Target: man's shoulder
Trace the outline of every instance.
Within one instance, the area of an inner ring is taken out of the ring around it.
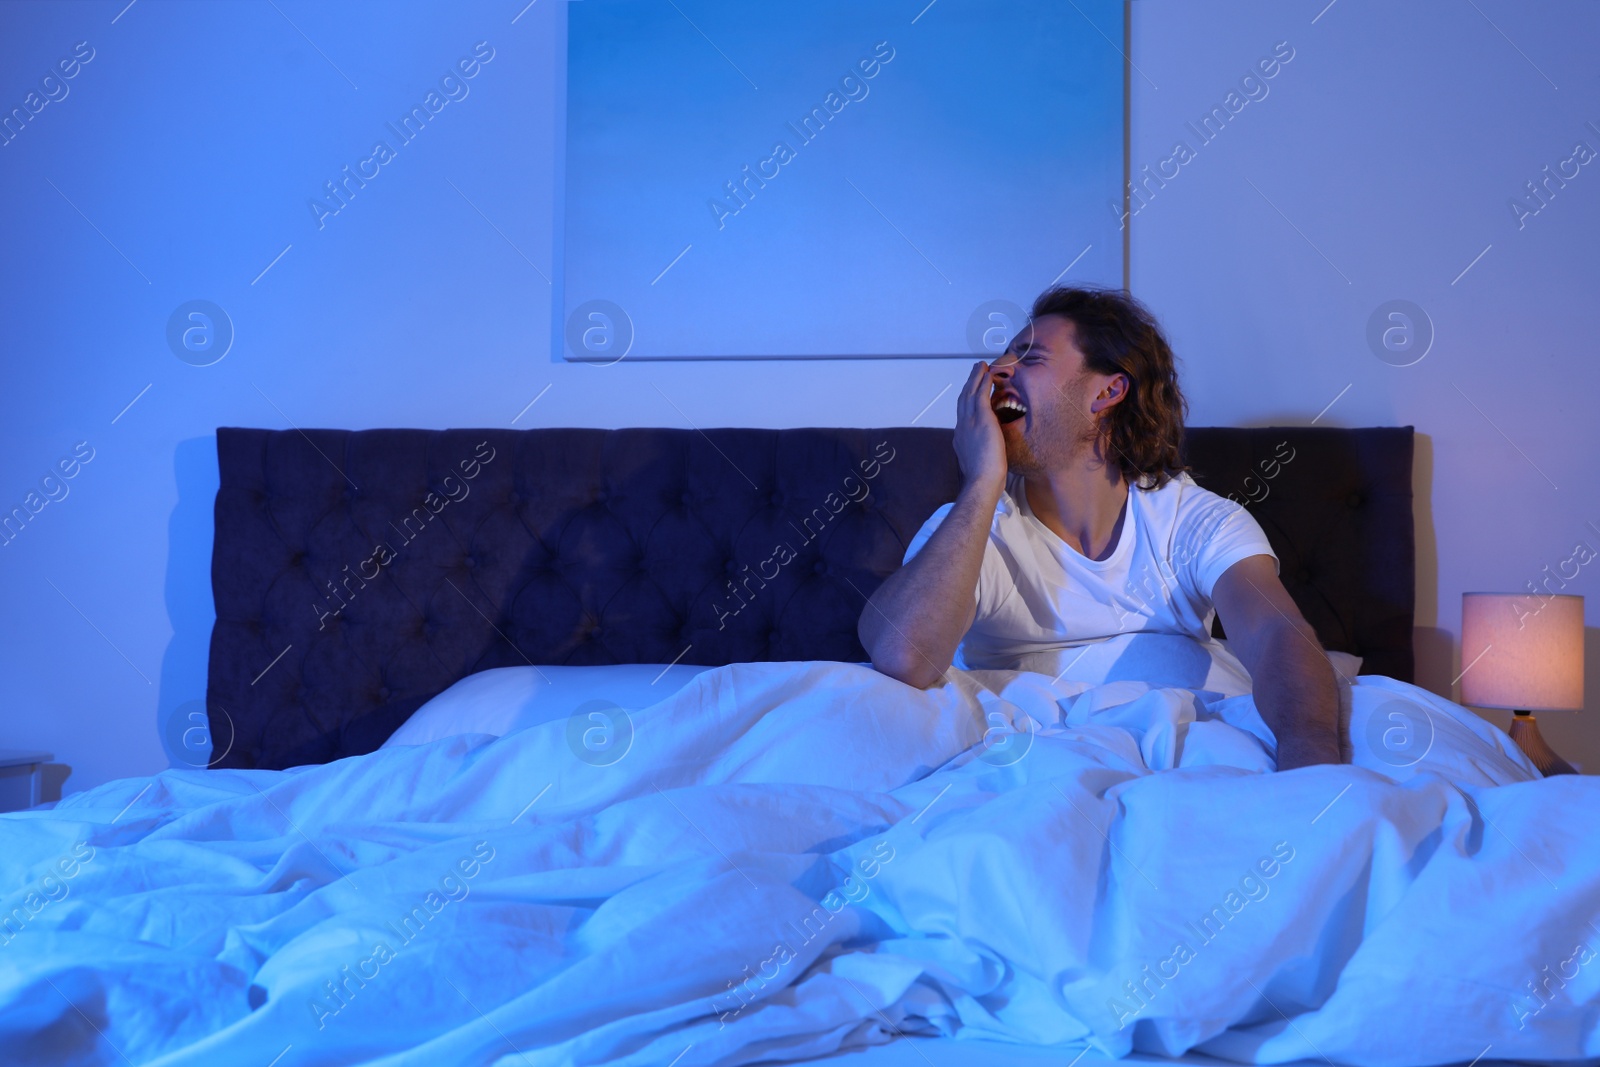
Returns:
[[[1160,488],[1138,489],[1139,497],[1142,505],[1155,509],[1165,509],[1176,511],[1182,516],[1199,512],[1210,513],[1217,510],[1230,511],[1241,506],[1236,501],[1199,485],[1187,470],[1170,477]]]
[[[1193,551],[1199,551],[1227,524],[1240,522],[1239,514],[1249,517],[1248,510],[1235,500],[1200,486],[1187,471],[1171,477],[1160,489],[1139,490],[1145,525],[1180,543],[1188,544]]]
[[[1019,520],[1026,505],[1023,493],[1023,483],[1020,475],[1008,474],[990,519],[990,536],[999,536],[1003,530],[1011,527]],[[957,503],[952,501],[940,505],[924,523],[924,528],[930,532],[946,519]]]
[[[1189,510],[1198,495],[1205,492],[1193,480],[1186,471],[1170,477],[1158,487],[1146,487],[1138,484],[1130,485],[1130,499],[1146,512],[1152,514],[1172,514],[1181,510]]]

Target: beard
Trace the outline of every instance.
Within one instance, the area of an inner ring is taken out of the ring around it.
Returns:
[[[1048,403],[1030,407],[1029,415],[1010,424],[1019,427],[1016,431],[1005,435],[1008,470],[1023,475],[1038,475],[1069,468],[1083,459],[1097,457],[1098,425],[1080,413],[1084,376],[1080,376]]]

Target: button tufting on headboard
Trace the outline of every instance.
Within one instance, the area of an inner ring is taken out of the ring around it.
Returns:
[[[864,660],[854,629],[864,600],[899,563],[907,543],[931,512],[957,495],[959,476],[948,429],[476,430],[275,431],[227,428],[217,431],[220,476],[212,573],[217,619],[212,635],[208,699],[215,736],[237,736],[222,766],[278,768],[372,751],[421,704],[466,674],[500,665],[628,662],[716,664],[769,658]],[[1328,647],[1364,655],[1364,671],[1410,680],[1414,571],[1411,502],[1412,428],[1199,428],[1190,428],[1186,452],[1199,484],[1249,506],[1279,553],[1285,585]]]

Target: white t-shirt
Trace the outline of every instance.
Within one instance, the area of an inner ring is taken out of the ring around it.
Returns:
[[[1232,564],[1257,553],[1277,558],[1259,524],[1242,505],[1200,487],[1186,472],[1153,491],[1130,486],[1122,528],[1110,557],[1091,561],[1056,535],[1031,512],[1020,475],[1010,475],[993,517],[976,590],[976,616],[957,653],[956,666],[968,669],[1015,669],[1130,678],[1238,695],[1251,692],[1249,676],[1238,659],[1209,633],[1215,612],[1210,596],[1217,580]],[[954,506],[947,503],[926,521],[906,550],[905,562],[915,556]]]

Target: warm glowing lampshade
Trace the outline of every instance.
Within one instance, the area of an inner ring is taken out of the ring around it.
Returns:
[[[1462,703],[1480,707],[1535,711],[1582,710],[1584,694],[1584,602],[1582,596],[1481,593],[1464,593],[1463,598],[1462,644]]]

